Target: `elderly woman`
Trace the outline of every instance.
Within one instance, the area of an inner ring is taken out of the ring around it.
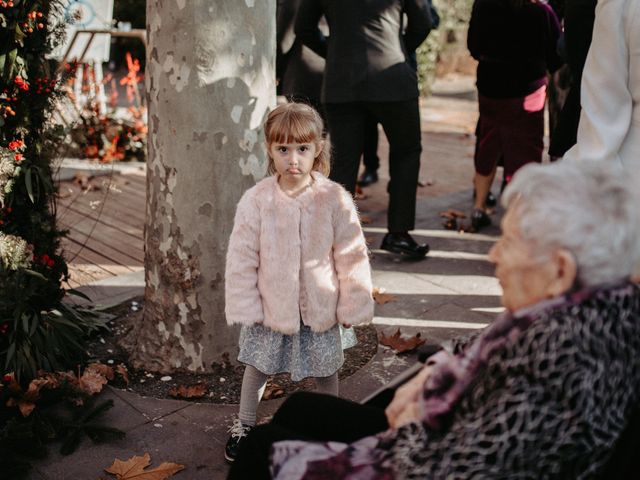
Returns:
[[[307,408],[294,396],[285,402],[271,423],[251,432],[231,473],[231,477],[284,479],[523,478],[589,479],[601,472],[640,398],[640,287],[628,281],[639,256],[640,221],[635,194],[624,178],[608,172],[601,162],[562,162],[550,165],[533,164],[522,167],[501,198],[507,210],[502,223],[503,235],[490,251],[503,292],[502,302],[507,310],[456,354],[438,352],[415,378],[398,390],[385,415],[337,398],[327,401],[307,393]]]

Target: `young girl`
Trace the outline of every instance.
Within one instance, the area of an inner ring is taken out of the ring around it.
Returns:
[[[241,325],[238,361],[246,364],[241,391],[239,417],[234,423],[225,451],[225,458],[232,463],[241,440],[256,423],[256,410],[265,388],[267,376],[281,372],[289,372],[293,381],[315,376],[318,391],[338,395],[338,371],[344,360],[342,349],[355,344],[354,330],[340,330],[371,321],[373,314],[372,284],[367,249],[356,209],[351,196],[341,186],[326,178],[329,172],[330,148],[323,136],[323,123],[318,113],[310,106],[298,103],[287,103],[270,112],[265,125],[270,176],[245,192],[238,205],[228,249],[225,282],[227,323]]]

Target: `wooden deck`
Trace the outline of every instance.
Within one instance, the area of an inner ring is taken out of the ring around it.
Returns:
[[[60,228],[68,229],[69,233],[62,243],[69,266],[70,275],[69,286],[74,288],[111,277],[143,270],[144,253],[143,238],[146,180],[143,171],[124,173],[113,170],[107,170],[92,172],[82,170],[77,172],[75,178],[59,182],[60,196],[57,203],[57,217]]]

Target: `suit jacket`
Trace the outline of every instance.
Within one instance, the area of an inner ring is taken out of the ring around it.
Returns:
[[[636,172],[640,164],[640,0],[599,0],[596,7],[592,42],[588,53],[582,78],[581,93],[582,109],[576,145],[566,153],[565,158],[571,160],[585,160],[610,161],[619,167]]]
[[[295,33],[300,40],[319,55],[327,58],[322,91],[322,102],[327,103],[338,103],[360,101],[404,101],[418,97],[417,75],[409,62],[409,53],[416,49],[426,38],[433,25],[428,0],[302,0],[299,8],[295,26]],[[324,36],[317,26],[322,14],[326,17],[329,28],[329,36]],[[403,12],[408,22],[403,26]]]
[[[294,24],[297,10],[301,0],[278,0],[276,10],[276,39],[277,43],[276,72],[279,81],[278,90],[279,94],[298,99],[302,98],[310,101],[314,104],[319,104],[325,60],[303,44],[294,34]]]

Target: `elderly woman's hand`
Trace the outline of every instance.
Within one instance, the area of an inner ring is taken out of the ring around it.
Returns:
[[[418,410],[418,401],[422,392],[424,384],[432,369],[432,365],[427,365],[413,378],[397,389],[392,401],[388,406],[385,411],[390,428],[398,428],[403,425],[411,422],[420,420]]]
[[[436,365],[447,361],[452,355],[445,350],[441,350],[429,358],[424,367],[416,376],[397,389],[393,399],[386,409],[385,413],[390,427],[396,429],[408,423],[421,421],[420,414],[419,401],[426,381],[435,366]]]

